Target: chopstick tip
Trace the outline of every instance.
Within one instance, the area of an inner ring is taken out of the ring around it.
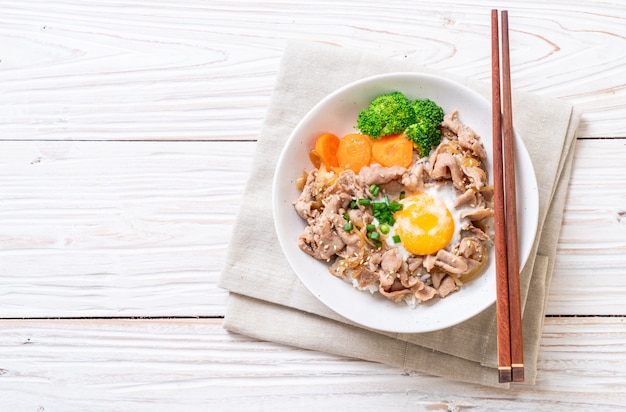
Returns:
[[[510,366],[502,366],[498,368],[498,375],[499,383],[508,383],[512,382],[512,371]]]
[[[512,382],[524,382],[525,378],[524,377],[524,365],[522,364],[514,364],[511,369],[512,377]]]

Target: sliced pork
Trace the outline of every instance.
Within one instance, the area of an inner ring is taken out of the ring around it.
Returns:
[[[315,258],[329,262],[329,272],[359,288],[374,291],[391,300],[411,304],[445,297],[461,288],[463,282],[476,276],[486,265],[491,239],[488,221],[493,215],[492,206],[493,188],[487,185],[487,177],[484,166],[485,152],[478,135],[460,121],[457,111],[445,117],[442,127],[443,142],[427,157],[416,161],[409,167],[384,167],[376,163],[363,167],[357,175],[350,170],[328,172],[314,168],[308,175],[300,195],[293,203],[297,213],[308,224],[298,240],[300,249]],[[396,200],[402,191],[408,195],[441,184],[452,184],[457,196],[450,208],[456,208],[461,221],[460,236],[445,247],[429,255],[407,255],[387,241],[376,242],[368,237],[367,226],[375,222],[372,209],[358,203],[358,199],[374,200],[368,188],[373,184],[379,186],[382,193]]]

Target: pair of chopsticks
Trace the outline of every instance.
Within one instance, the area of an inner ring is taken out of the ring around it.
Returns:
[[[498,18],[498,10],[491,11],[492,60],[492,110],[494,177],[494,219],[496,266],[496,292],[498,367],[499,382],[524,382],[523,344],[519,276],[519,263],[515,183],[514,140],[512,121],[511,89],[508,28],[508,14],[506,10],[501,12],[502,58],[502,79],[500,73],[500,48]]]

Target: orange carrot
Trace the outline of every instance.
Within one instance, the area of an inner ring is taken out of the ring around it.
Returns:
[[[370,164],[372,153],[370,139],[368,136],[360,134],[349,134],[344,136],[340,139],[337,153],[337,157],[339,165],[342,169],[350,169],[357,173],[360,171],[361,167]]]
[[[400,166],[407,168],[411,165],[413,156],[413,143],[407,139],[404,134],[398,134],[385,136],[373,141],[372,148],[372,154],[373,160],[385,167]]]
[[[337,158],[337,154],[339,143],[339,138],[335,135],[331,133],[326,133],[319,136],[316,141],[315,148],[316,153],[324,164],[327,170],[331,170],[331,168],[335,168],[339,166]]]

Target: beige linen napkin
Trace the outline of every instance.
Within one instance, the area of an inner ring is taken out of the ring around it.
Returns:
[[[271,187],[275,166],[283,144],[299,121],[315,104],[329,93],[355,80],[381,73],[399,71],[428,71],[417,64],[311,42],[289,42],[285,50],[275,87],[258,143],[250,178],[245,190],[243,205],[237,218],[219,286],[230,291],[224,325],[227,330],[270,341],[373,361],[462,381],[493,386],[505,386],[498,384],[495,318],[495,307],[491,307],[466,322],[440,331],[418,334],[396,334],[365,329],[344,319],[319,302],[300,282],[283,256],[274,231],[271,204]],[[538,231],[532,253],[521,273],[524,330],[526,383],[534,383],[546,302],[554,261],[574,149],[575,135],[580,116],[569,104],[557,100],[516,92],[513,97],[514,123],[530,154],[538,181],[540,208]],[[461,78],[454,78],[478,91],[490,100],[490,85]]]

